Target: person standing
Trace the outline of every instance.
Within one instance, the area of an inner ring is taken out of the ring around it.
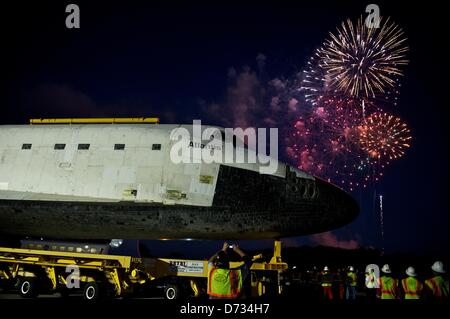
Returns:
[[[355,300],[356,298],[357,277],[356,272],[355,274],[353,266],[350,266],[347,274],[346,283],[346,299],[349,300]]]
[[[449,292],[449,282],[448,278],[444,278],[446,272],[443,263],[440,261],[436,261],[431,267],[433,273],[433,277],[425,281],[425,286],[428,290],[434,299],[439,300],[448,300]]]
[[[408,277],[403,279],[402,281],[402,285],[405,299],[420,299],[423,288],[423,284],[416,278],[417,275],[414,268],[410,266],[410,267],[407,268],[406,273]]]
[[[333,279],[334,277],[333,284],[333,296],[335,296],[335,299],[344,300],[345,298],[345,286],[346,272],[345,270],[340,268],[341,269],[337,269],[335,273],[333,273]]]
[[[398,284],[398,280],[393,278],[391,275],[392,272],[390,266],[386,263],[382,268],[382,276],[378,279],[379,287],[379,294],[381,299],[399,299],[400,297],[399,289]]]
[[[332,288],[333,280],[333,276],[328,267],[326,266],[325,266],[321,274],[321,284],[323,291],[323,296],[324,298],[329,300],[333,300],[333,293]]]
[[[210,270],[209,271],[207,293],[211,299],[224,298],[238,298],[242,296],[243,288],[243,283],[249,272],[252,263],[250,259],[236,244],[232,246],[233,251],[237,253],[241,257],[244,262],[243,265],[237,268],[229,269],[229,261],[230,261],[227,250],[231,248],[229,244],[225,242],[221,250],[219,251],[210,258],[209,263]]]

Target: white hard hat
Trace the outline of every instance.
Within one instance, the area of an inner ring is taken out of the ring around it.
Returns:
[[[323,270],[325,271],[329,271],[329,269],[326,265]]]
[[[350,266],[349,269],[349,271],[353,272],[354,270],[353,266]]]
[[[436,272],[439,273],[445,273],[444,266],[442,262],[441,261],[437,261],[432,265],[431,269]]]
[[[384,264],[386,265],[383,265],[382,270],[383,273],[387,273],[387,274],[391,273],[391,270],[389,265],[388,264]]]
[[[407,268],[406,273],[409,276],[413,277],[417,276],[417,275],[414,268],[410,266],[410,267]]]

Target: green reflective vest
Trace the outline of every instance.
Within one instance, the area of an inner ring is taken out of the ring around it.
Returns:
[[[242,290],[243,283],[241,270],[237,269],[230,269],[212,268],[209,273],[208,294],[215,297],[222,298],[237,298]]]
[[[348,272],[347,275],[347,284],[350,286],[357,286],[357,275],[353,272]]]
[[[440,298],[447,298],[449,294],[449,281],[444,279],[442,276],[435,276],[435,277],[425,281],[425,283],[430,289],[435,297]]]
[[[405,293],[405,299],[420,299],[420,295],[423,288],[423,285],[415,278],[413,277],[410,277],[403,279],[402,282],[403,289]]]
[[[397,280],[392,278],[392,277],[387,276],[383,276],[379,278],[379,282],[381,293],[381,299],[397,299],[398,297],[398,284]]]

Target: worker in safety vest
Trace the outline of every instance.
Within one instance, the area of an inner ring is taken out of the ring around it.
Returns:
[[[212,256],[208,263],[210,268],[209,272],[207,292],[211,299],[222,298],[237,298],[242,297],[243,283],[249,272],[251,261],[245,253],[236,245],[231,246],[225,242],[222,249]],[[229,268],[229,260],[228,249],[230,248],[240,256],[243,260],[244,264],[238,268],[232,269]]]
[[[349,270],[347,273],[346,282],[346,298],[347,300],[354,299],[352,300],[356,299],[356,298],[357,276],[352,265],[351,267],[350,265]]]
[[[333,276],[328,267],[326,266],[325,266],[321,274],[321,284],[323,291],[323,297],[326,299],[332,300],[333,298],[332,286],[333,282]]]
[[[379,295],[381,299],[399,299],[400,297],[399,289],[398,284],[398,280],[393,278],[391,275],[392,272],[389,265],[385,264],[382,268],[382,275],[378,280],[379,289],[378,294]]]
[[[436,261],[431,268],[433,272],[433,277],[425,281],[425,286],[429,292],[429,294],[433,296],[434,299],[441,300],[448,300],[449,292],[449,282],[448,278],[444,278],[446,272],[444,269],[444,264],[440,261]]]
[[[416,278],[417,275],[414,268],[412,267],[408,267],[406,271],[407,276],[409,277],[403,279],[402,281],[402,285],[404,293],[404,298],[407,299],[420,299],[421,297],[422,292],[423,288],[423,284]]]

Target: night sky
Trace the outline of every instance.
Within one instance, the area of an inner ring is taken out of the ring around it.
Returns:
[[[314,50],[346,18],[356,19],[365,13],[367,2],[333,1],[254,2],[240,3],[223,2],[187,4],[126,2],[76,1],[81,11],[81,29],[66,29],[65,24],[67,2],[30,1],[8,6],[2,4],[1,31],[2,54],[1,124],[26,124],[29,118],[58,117],[117,117],[160,116],[163,123],[192,123],[192,119],[201,119],[203,123],[223,125],[228,121],[210,112],[208,106],[217,104],[226,109],[230,84],[230,73],[251,72],[262,82],[272,78],[288,79],[301,70]],[[447,256],[448,243],[448,52],[443,43],[448,39],[442,5],[429,2],[415,6],[408,2],[378,2],[382,16],[389,16],[403,28],[408,38],[410,64],[406,67],[401,89],[399,105],[388,110],[402,117],[411,129],[413,136],[412,146],[403,158],[389,166],[382,181],[366,189],[352,192],[361,206],[361,214],[353,223],[329,234],[286,240],[287,245],[306,245],[327,244],[350,248],[355,246],[385,248],[387,253],[404,252],[430,256]],[[215,241],[204,241],[200,243],[184,242],[148,242],[152,252],[157,254],[166,251],[195,252],[196,257],[205,257],[221,246]],[[380,193],[384,196],[385,241],[381,241],[377,204],[374,200]],[[270,247],[270,241],[240,243],[245,248]],[[258,113],[248,117],[257,121]]]

